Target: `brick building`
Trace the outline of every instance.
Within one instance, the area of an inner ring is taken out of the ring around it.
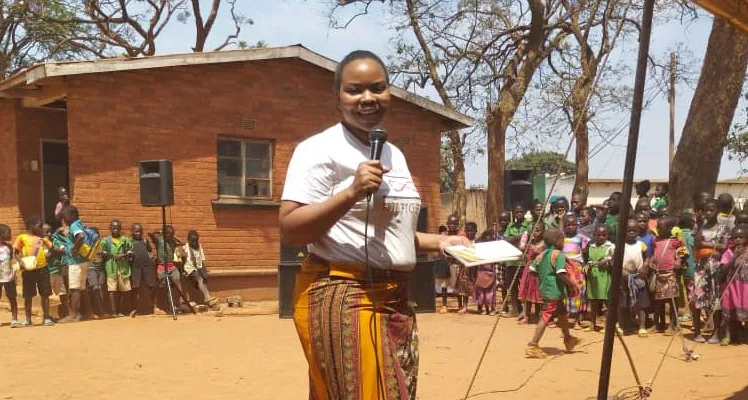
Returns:
[[[138,160],[167,159],[173,161],[175,202],[166,215],[183,239],[190,228],[200,231],[213,278],[211,284],[219,296],[239,293],[250,299],[275,298],[280,247],[277,213],[287,165],[296,143],[338,121],[332,87],[335,62],[299,46],[213,53],[168,55],[145,58],[53,63],[34,66],[0,83],[0,143],[4,149],[0,158],[0,222],[11,225],[15,235],[23,229],[22,217],[33,213],[52,220],[59,185],[70,187],[73,204],[79,208],[86,224],[106,231],[110,218],[119,218],[125,227],[138,220],[149,230],[157,230],[162,222],[160,209],[139,205]],[[467,126],[473,122],[467,117],[398,88],[393,88],[393,104],[385,122],[392,141],[404,150],[427,211],[429,229],[434,230],[439,221],[439,154],[440,132]]]

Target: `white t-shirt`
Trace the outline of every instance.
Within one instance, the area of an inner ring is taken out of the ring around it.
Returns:
[[[412,270],[416,262],[415,234],[421,201],[403,154],[397,147],[388,142],[382,150],[381,163],[391,169],[383,178],[383,182],[377,193],[372,196],[372,203],[369,215],[368,244],[369,264],[375,268],[405,271]],[[301,142],[295,150],[288,168],[282,200],[306,204],[321,203],[350,186],[359,164],[369,159],[369,146],[362,143],[340,123]],[[329,261],[365,263],[364,238],[366,199],[361,199],[317,241],[308,245],[308,251]]]
[[[623,271],[622,276],[627,277],[631,274],[638,273],[642,268],[644,264],[643,252],[646,252],[646,246],[642,241],[638,241],[633,244],[626,243],[624,248],[623,261]]]

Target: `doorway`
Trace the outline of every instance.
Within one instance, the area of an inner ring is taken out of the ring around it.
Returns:
[[[67,141],[42,140],[41,145],[41,152],[42,194],[42,214],[46,222],[56,229],[60,226],[60,222],[55,218],[55,207],[59,200],[58,191],[59,186],[69,188],[68,146]]]

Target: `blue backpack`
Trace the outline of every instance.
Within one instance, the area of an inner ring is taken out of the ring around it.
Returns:
[[[83,232],[84,234],[84,240],[79,250],[80,255],[85,258],[89,261],[93,261],[97,257],[100,252],[101,248],[101,238],[99,234],[95,231],[89,228],[84,226]]]

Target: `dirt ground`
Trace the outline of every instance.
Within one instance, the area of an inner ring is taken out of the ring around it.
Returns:
[[[0,400],[45,399],[123,399],[146,398],[173,399],[307,399],[306,364],[296,337],[292,321],[273,315],[245,316],[185,315],[175,322],[168,316],[150,316],[93,321],[49,327],[37,326],[21,329],[8,329],[9,313],[0,311],[0,320],[6,324],[0,328]],[[585,399],[595,396],[602,344],[602,334],[574,332],[585,340],[577,353],[566,355],[561,353],[560,330],[549,330],[540,345],[553,356],[545,360],[524,359],[523,351],[534,327],[519,326],[510,319],[502,319],[472,393],[474,399],[518,399],[547,398],[550,392],[555,399]],[[463,397],[495,319],[487,316],[446,314],[418,314],[421,350],[418,399],[458,400]],[[687,363],[682,361],[680,339],[674,342],[663,367],[653,386],[652,399],[748,399],[748,345],[723,347],[712,345],[699,345],[700,361]],[[627,340],[643,380],[649,381],[670,338],[655,336],[644,339],[629,336]],[[616,344],[610,394],[635,384],[620,345]]]

